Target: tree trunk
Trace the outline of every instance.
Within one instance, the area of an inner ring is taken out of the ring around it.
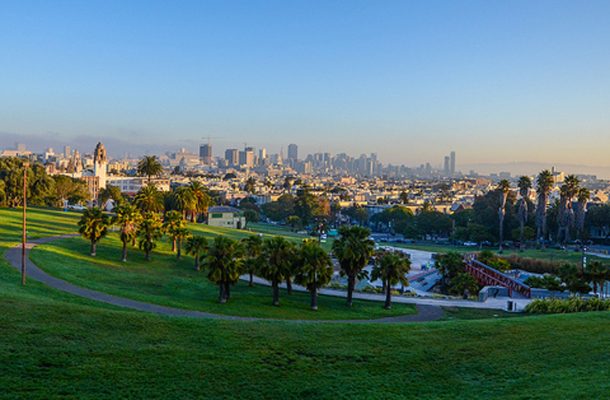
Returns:
[[[499,211],[500,214],[499,221],[499,251],[500,253],[503,251],[503,247],[504,227],[504,214],[502,210]]]
[[[253,287],[253,273],[251,272],[249,272],[249,287]]]
[[[292,294],[292,286],[291,277],[287,277],[286,279],[287,289],[287,294],[290,295]]]
[[[178,239],[177,244],[177,259],[180,259],[181,257],[181,251],[182,243],[182,239]]]
[[[311,308],[313,311],[317,311],[318,310],[317,299],[317,288],[313,287],[310,292],[311,298]]]
[[[195,269],[196,271],[200,271],[199,256],[199,255],[197,252],[194,257],[194,261]]]
[[[146,261],[150,261],[150,250],[146,250],[145,253],[145,259]]]
[[[91,256],[95,257],[96,255],[96,248],[97,242],[94,240],[92,240],[91,243],[91,248],[90,253],[91,251]]]
[[[355,277],[350,275],[348,278],[347,298],[347,305],[352,308],[353,302],[353,292],[355,284]]]
[[[176,238],[173,238],[172,243],[172,252],[175,252],[176,250],[176,242],[177,242]]]
[[[224,289],[225,287],[223,282],[220,282],[219,285],[219,303],[223,304],[227,301],[224,293]]]
[[[225,282],[225,297],[227,301],[230,299],[231,293],[231,286],[230,282]]]
[[[272,283],[273,297],[273,305],[275,306],[279,306],[279,286],[278,282],[274,280]]]
[[[391,286],[389,282],[387,282],[386,285],[386,300],[385,298],[384,308],[388,310],[391,309]]]
[[[127,241],[123,241],[122,254],[122,262],[127,262]]]

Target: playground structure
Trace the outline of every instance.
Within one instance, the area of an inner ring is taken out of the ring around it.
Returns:
[[[509,297],[513,297],[517,294],[529,299],[532,295],[531,288],[527,285],[481,262],[477,260],[475,254],[467,254],[464,258],[466,272],[470,273],[482,286],[501,286],[507,288]]]

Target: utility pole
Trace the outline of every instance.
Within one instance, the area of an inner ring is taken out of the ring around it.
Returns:
[[[27,175],[29,164],[26,160],[23,165],[24,170],[23,177],[23,215],[22,238],[22,260],[21,270],[22,286],[26,286],[26,254],[27,232]]]

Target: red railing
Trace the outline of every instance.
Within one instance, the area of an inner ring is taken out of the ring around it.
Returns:
[[[508,290],[509,296],[512,297],[513,291],[518,293],[527,298],[531,298],[531,288],[528,286],[497,270],[477,260],[474,255],[467,255],[464,260],[466,271],[476,278],[479,283],[486,286],[499,286],[506,287]]]

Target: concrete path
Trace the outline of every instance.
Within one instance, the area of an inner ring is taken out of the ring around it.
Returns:
[[[398,323],[434,321],[442,318],[444,313],[438,305],[428,305],[420,304],[416,305],[417,314],[368,320],[287,320],[247,317],[224,315],[192,310],[188,310],[158,305],[129,299],[104,293],[74,285],[66,281],[53,277],[36,266],[29,258],[29,251],[37,245],[51,242],[58,239],[72,237],[76,235],[62,235],[33,240],[26,245],[26,266],[28,279],[38,281],[55,289],[85,298],[125,308],[168,316],[243,321],[275,321],[305,323]],[[5,254],[6,260],[16,269],[21,270],[21,245],[8,250]]]

